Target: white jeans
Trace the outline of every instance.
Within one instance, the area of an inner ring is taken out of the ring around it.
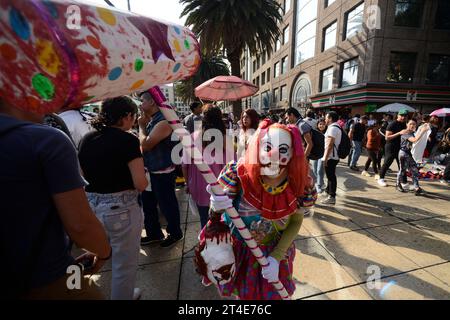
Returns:
[[[138,203],[138,192],[132,190],[111,194],[105,194],[87,193],[89,202],[98,219],[102,222],[108,235],[110,244],[112,248],[112,273],[111,296],[111,300],[132,300],[136,278],[140,248],[140,240],[143,227],[143,213]]]

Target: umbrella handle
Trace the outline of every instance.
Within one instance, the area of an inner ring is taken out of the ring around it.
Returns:
[[[213,191],[216,195],[225,195],[223,190],[214,174],[207,164],[204,163],[202,154],[193,143],[189,146],[185,146],[184,142],[186,137],[191,136],[189,132],[183,127],[177,115],[171,106],[165,103],[166,99],[158,86],[150,88],[149,92],[158,106],[171,127],[183,144],[183,151],[187,153],[190,159],[193,159],[199,171],[207,183],[210,184]],[[254,256],[262,267],[268,266],[268,262],[258,245],[252,236],[238,213],[234,207],[226,208],[227,213],[233,221],[239,232]],[[278,292],[283,300],[290,300],[290,297],[280,280],[272,284]],[[192,149],[194,149],[194,154],[192,154]]]

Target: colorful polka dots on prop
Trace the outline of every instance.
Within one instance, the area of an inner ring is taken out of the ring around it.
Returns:
[[[184,27],[160,22],[154,19],[123,11],[74,1],[56,0],[0,0],[0,96],[13,106],[30,112],[43,114],[78,107],[84,104],[130,93],[157,85],[177,81],[192,76],[197,70],[200,63],[199,44],[190,30]]]

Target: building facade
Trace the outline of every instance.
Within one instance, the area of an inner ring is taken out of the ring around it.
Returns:
[[[279,0],[283,8],[283,21],[280,26],[282,35],[275,45],[275,51],[270,55],[263,53],[251,57],[247,51],[242,55],[242,77],[258,85],[260,89],[256,95],[243,101],[243,108],[252,107],[260,111],[294,106],[302,112],[311,107],[324,109],[349,108],[352,113],[371,112],[388,103],[397,102],[408,104],[420,111],[427,112],[450,104],[450,1],[446,0]]]
[[[188,106],[178,97],[175,94],[174,86],[172,85],[160,85],[161,91],[162,91],[170,105],[174,107],[179,117],[184,117],[189,114],[191,113],[189,106]]]

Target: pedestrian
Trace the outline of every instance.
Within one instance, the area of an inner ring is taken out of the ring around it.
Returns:
[[[191,114],[190,114],[184,118],[183,123],[184,127],[188,130],[188,132],[192,134],[199,127],[201,123],[202,113],[202,105],[200,102],[196,101],[190,104],[190,106]]]
[[[430,116],[429,121],[431,132],[428,138],[427,144],[426,147],[426,152],[425,157],[428,158],[432,158],[434,152],[434,148],[437,144],[438,140],[437,141],[437,136],[439,129],[439,120],[437,116]]]
[[[379,129],[382,123],[381,121],[377,121],[372,127],[370,127],[367,133],[367,142],[365,146],[368,152],[368,158],[365,164],[364,171],[360,174],[370,177],[370,173],[368,171],[371,163],[372,163],[374,174],[375,172],[375,179],[378,180],[379,178],[379,163],[381,156],[380,147],[381,149],[381,142],[382,138]]]
[[[104,299],[99,289],[82,276],[80,289],[68,290],[69,267],[87,259],[92,267],[85,274],[97,273],[110,256],[111,249],[104,229],[90,208],[84,190],[85,182],[81,176],[76,151],[70,139],[61,131],[41,124],[43,116],[18,109],[0,98],[0,185],[2,222],[0,226],[1,243],[0,258],[0,272],[3,276],[0,299],[57,299],[61,300],[74,299]],[[75,260],[70,256],[70,239],[79,247],[90,251]]]
[[[348,157],[348,164],[351,170],[356,171],[360,171],[357,167],[357,163],[362,152],[362,143],[365,137],[368,120],[368,118],[366,115],[362,115],[359,122],[355,122],[351,127],[349,133],[349,137],[352,143],[352,150]]]
[[[315,118],[315,113],[312,109],[308,109],[306,113],[306,118],[305,116],[304,121],[310,125],[313,129],[317,130],[317,120]]]
[[[298,110],[291,107],[286,110],[286,119],[287,123],[294,124],[298,127],[300,131],[302,136],[305,153],[307,160],[313,147],[312,135],[311,130],[313,130],[310,124],[303,120]]]
[[[141,141],[141,145],[144,155],[144,163],[150,175],[150,182],[152,191],[143,191],[142,198],[145,221],[145,226],[147,237],[142,239],[141,244],[146,245],[151,243],[160,242],[160,246],[164,248],[170,248],[184,238],[180,225],[180,212],[177,198],[175,192],[175,170],[174,159],[172,159],[172,151],[175,144],[178,139],[171,140],[172,129],[148,91],[140,93],[140,98],[142,102],[140,107],[142,112],[139,121]],[[166,229],[167,237],[164,237],[159,220],[157,205],[166,219],[168,224]]]
[[[337,123],[338,119],[338,113],[332,111],[327,114],[326,118],[327,130],[325,134],[325,153],[324,151],[323,161],[328,182],[327,184],[326,191],[329,196],[320,203],[334,205],[336,202],[336,195],[337,185],[336,168],[339,161],[338,150],[339,146],[341,142],[342,134],[342,130]]]
[[[102,103],[102,111],[90,122],[96,131],[87,134],[80,143],[79,160],[85,178],[89,184],[86,188],[88,200],[98,219],[104,224],[112,250],[112,271],[111,300],[130,300],[139,298],[141,291],[135,287],[140,247],[140,238],[143,225],[143,214],[138,202],[139,193],[145,189],[148,183],[145,174],[143,158],[140,149],[139,139],[129,132],[136,121],[137,107],[130,97],[120,97],[106,100]]]
[[[245,153],[245,151],[248,147],[248,143],[255,132],[258,126],[259,122],[259,116],[255,109],[248,109],[242,112],[240,121],[241,123],[241,128],[238,136],[237,159],[241,158]]]
[[[215,176],[218,176],[226,163],[226,152],[225,148],[226,132],[225,126],[222,120],[222,113],[220,108],[211,104],[203,105],[203,116],[201,129],[194,132],[191,136],[195,146],[202,151],[203,161],[208,164]],[[206,190],[207,184],[203,176],[198,169],[193,159],[188,157],[188,153],[183,152],[183,174],[187,183],[186,192],[191,195],[197,207],[200,217],[201,229],[205,226],[209,218],[210,200],[210,195]],[[207,147],[212,144],[217,146],[213,149]],[[210,135],[214,135],[215,139],[210,139]],[[223,141],[217,141],[216,138],[221,138]],[[213,130],[218,130],[215,135]],[[194,150],[192,150],[192,155],[194,154]],[[208,149],[212,151],[209,153]]]
[[[313,173],[316,179],[316,187],[317,193],[321,193],[323,192],[325,188],[324,177],[324,165],[323,160],[321,157],[320,159],[314,160],[311,161]],[[324,118],[320,118],[322,119],[319,119],[317,125],[318,131],[325,135],[327,129],[326,122]]]
[[[389,124],[386,129],[385,140],[386,138],[385,151],[385,157],[383,165],[380,171],[380,179],[378,180],[378,184],[384,187],[388,185],[385,181],[385,176],[393,161],[398,158],[400,148],[401,136],[406,133],[406,122],[408,111],[403,109],[398,112],[397,119]],[[403,183],[406,184],[406,175],[403,179]]]
[[[415,195],[420,195],[425,194],[423,190],[419,185],[419,171],[417,165],[412,156],[411,152],[412,144],[419,140],[426,132],[429,128],[429,124],[424,124],[417,134],[414,134],[416,130],[417,126],[416,120],[412,119],[407,123],[407,128],[401,136],[400,148],[399,155],[400,165],[400,169],[397,175],[397,180],[396,189],[401,192],[408,192],[403,187],[401,183],[403,176],[405,176],[407,171],[409,171],[411,175],[413,182],[414,187]]]
[[[90,124],[90,120],[94,118],[97,114],[92,113],[84,111],[81,111],[81,109],[77,109],[75,110],[69,110],[59,113],[59,117],[64,121],[71,135],[72,139],[75,144],[75,147],[79,150],[80,143],[83,137],[88,133],[94,131],[94,128]]]

